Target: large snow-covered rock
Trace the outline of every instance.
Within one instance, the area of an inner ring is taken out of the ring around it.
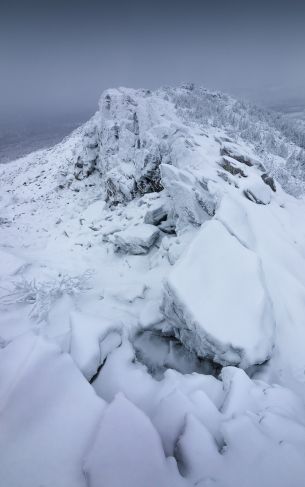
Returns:
[[[120,232],[115,233],[114,238],[114,245],[117,250],[127,253],[134,254],[146,254],[158,238],[159,234],[159,230],[154,226],[150,224],[140,224],[138,225],[132,226]]]
[[[202,357],[209,357],[221,364],[235,364],[244,367],[264,362],[271,356],[273,346],[274,324],[272,309],[261,276],[260,264],[255,254],[243,245],[218,221],[213,221],[205,224],[180,260],[176,263],[166,281],[162,308],[166,320],[174,326],[181,341],[194,350]]]

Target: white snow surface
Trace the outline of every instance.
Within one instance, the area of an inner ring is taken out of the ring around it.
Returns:
[[[227,231],[223,224],[216,220],[205,223],[185,253],[173,268],[167,280],[163,306],[165,315],[169,322],[173,321],[178,328],[180,339],[194,349],[202,356],[208,356],[217,362],[225,365],[236,364],[245,368],[251,365],[262,363],[272,355],[274,322],[271,306],[262,281],[260,263],[255,253],[245,247]]]
[[[108,90],[102,95],[97,113],[85,124],[52,149],[37,152],[4,166],[0,178],[0,485],[7,487],[147,487],[151,486],[302,487],[305,477],[305,255],[304,198],[291,196],[281,186],[290,170],[281,154],[297,151],[296,142],[283,135],[267,115],[262,123],[253,112],[244,112],[249,127],[270,141],[255,146],[254,137],[228,121],[234,102],[230,97],[186,86],[149,91],[122,88]],[[211,111],[213,106],[221,106],[222,122]],[[290,190],[293,178],[289,176],[284,187]],[[292,188],[303,186],[296,177]],[[283,147],[275,155],[275,145]]]

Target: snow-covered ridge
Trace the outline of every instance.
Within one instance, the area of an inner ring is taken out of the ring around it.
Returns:
[[[229,487],[238,485],[300,487],[304,478],[305,425],[304,392],[305,352],[305,258],[304,199],[298,196],[303,190],[303,142],[298,126],[286,126],[280,119],[224,95],[188,85],[154,91],[121,88],[108,90],[102,95],[96,115],[52,150],[40,151],[6,166],[1,174],[0,217],[0,371],[0,429],[0,480],[8,487],[24,487],[43,484],[53,487],[97,486],[126,487],[213,485]]]
[[[192,85],[174,89],[161,89],[155,92],[122,88],[115,90],[107,90],[100,99],[99,112],[85,130],[82,143],[84,149],[76,156],[76,177],[84,177],[95,168],[103,174],[107,191],[107,197],[115,203],[130,199],[135,194],[158,190],[160,182],[157,169],[160,163],[176,163],[179,152],[192,147],[193,129],[213,127],[224,130],[234,139],[243,139],[265,163],[269,171],[291,192],[297,194],[304,191],[304,179],[305,151],[304,127],[286,121],[285,117],[262,110],[219,93],[213,93]]]

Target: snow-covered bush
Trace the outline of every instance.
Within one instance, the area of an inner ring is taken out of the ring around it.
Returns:
[[[92,270],[86,270],[83,274],[76,276],[71,276],[64,274],[59,274],[57,278],[47,281],[40,281],[35,279],[29,280],[23,277],[21,279],[12,281],[13,289],[5,295],[0,298],[0,304],[6,306],[18,304],[27,304],[32,305],[30,313],[30,317],[39,323],[46,319],[53,303],[62,296],[66,294],[72,296],[91,289],[90,282],[93,272]]]
[[[305,192],[305,122],[292,120],[279,113],[266,110],[242,100],[237,100],[223,93],[209,91],[201,87],[192,87],[192,89],[183,87],[179,89],[166,88],[168,95],[174,102],[179,115],[189,123],[198,123],[204,126],[211,125],[218,128],[226,130],[233,139],[240,137],[248,143],[253,144],[257,152],[265,161],[269,171],[279,180],[286,190],[296,196]],[[285,165],[278,165],[276,160],[271,159],[270,155],[281,157],[286,161]]]

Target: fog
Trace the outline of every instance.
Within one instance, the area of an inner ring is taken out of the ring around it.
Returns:
[[[303,106],[305,98],[305,35],[304,22],[305,6],[303,2],[269,1],[220,1],[216,2],[198,1],[111,2],[95,1],[31,2],[24,0],[1,7],[0,24],[1,87],[0,91],[1,123],[47,119],[85,119],[96,110],[98,98],[105,88],[113,86],[125,86],[154,88],[164,85],[176,85],[184,81],[190,81],[215,89],[246,97],[263,104],[285,108]]]

